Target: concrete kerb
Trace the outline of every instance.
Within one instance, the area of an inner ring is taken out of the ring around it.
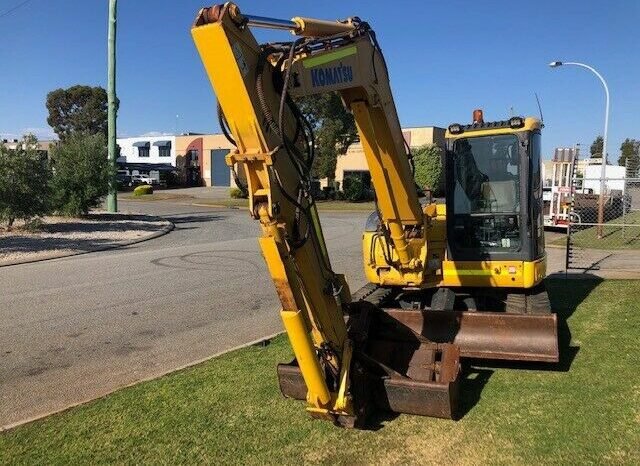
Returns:
[[[176,372],[181,371],[219,357],[228,353],[269,341],[284,333],[284,330],[276,333],[227,349],[206,357],[160,373],[159,374],[143,378],[139,380],[104,392],[96,396],[85,399],[55,410],[23,420],[0,426],[0,433],[53,415],[62,413],[69,410],[96,400],[104,398],[118,391],[143,383],[164,377]]]
[[[153,216],[148,216],[151,221],[163,220],[168,223],[168,224],[159,230],[144,237],[131,240],[116,244],[103,246],[97,246],[88,250],[53,253],[45,257],[30,259],[24,259],[0,263],[0,268],[3,267],[39,262],[61,258],[86,254],[96,252],[120,248],[147,241],[157,238],[166,234],[173,230],[175,228],[175,224],[161,217]]]

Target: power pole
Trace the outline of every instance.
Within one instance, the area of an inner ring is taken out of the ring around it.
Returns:
[[[107,201],[107,211],[113,213],[117,212],[117,189],[116,168],[117,164],[116,121],[117,114],[116,103],[116,29],[117,7],[117,0],[109,0],[108,39],[108,87],[107,91],[108,99],[108,156],[109,162],[113,170],[113,174],[109,181],[109,189]]]

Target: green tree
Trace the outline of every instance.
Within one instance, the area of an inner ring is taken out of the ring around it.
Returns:
[[[337,156],[346,153],[348,147],[358,139],[357,132],[353,115],[346,110],[339,95],[333,92],[303,97],[296,101],[302,112],[308,119],[314,130],[316,147],[314,164],[312,168],[313,175],[319,178],[328,178],[333,179],[335,175]]]
[[[590,147],[590,151],[592,159],[593,158],[598,158],[602,157],[604,141],[602,136],[598,136],[594,141]]]
[[[414,178],[419,187],[423,189],[427,188],[432,190],[435,195],[440,195],[443,190],[444,179],[442,159],[443,150],[435,144],[428,144],[412,150],[415,169]]]
[[[0,221],[6,222],[7,228],[11,229],[16,219],[21,219],[27,221],[47,213],[48,208],[50,173],[46,156],[42,155],[38,148],[38,141],[34,135],[25,135],[14,151],[0,144]]]
[[[54,202],[57,210],[64,215],[75,216],[88,214],[90,209],[99,205],[101,198],[108,193],[108,181],[113,169],[108,162],[106,138],[103,134],[73,133],[54,147],[51,152],[51,159],[54,169],[53,182]]]
[[[47,96],[46,104],[49,114],[47,122],[54,130],[62,141],[76,131],[91,134],[107,134],[107,94],[104,88],[79,85],[64,89],[60,88],[50,92]],[[116,108],[120,102],[116,101]]]
[[[628,158],[631,162],[635,163],[639,157],[640,142],[633,139],[626,138],[624,142],[621,144],[620,151],[621,154],[618,162],[620,166],[626,166]]]

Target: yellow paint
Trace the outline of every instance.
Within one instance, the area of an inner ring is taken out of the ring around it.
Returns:
[[[290,343],[298,363],[308,391],[307,398],[308,403],[313,406],[320,407],[325,406],[331,401],[331,397],[323,375],[322,371],[315,353],[314,348],[303,318],[301,311],[296,311],[282,310],[281,315]]]
[[[346,340],[343,352],[343,359],[339,381],[340,383],[338,392],[334,407],[338,411],[348,412],[352,410],[350,400],[347,396],[350,383],[350,370],[353,351],[351,340]]]
[[[330,266],[326,247],[315,209],[308,240],[293,253],[286,239],[291,237],[292,221],[296,214],[293,204],[284,198],[282,191],[294,193],[300,180],[296,167],[285,153],[278,136],[263,126],[263,115],[255,85],[255,78],[260,48],[249,28],[239,28],[227,13],[231,5],[226,3],[218,22],[192,28],[192,35],[205,69],[237,145],[226,158],[228,165],[236,165],[245,176],[248,185],[250,205],[249,212],[260,224],[263,236],[259,240],[266,264],[282,305],[281,316],[308,391],[308,409],[315,415],[330,418],[335,414],[350,414],[346,387],[340,397],[337,389],[333,391],[329,389],[316,352],[318,348],[327,346],[336,350],[324,362],[342,375],[348,388],[349,367],[341,367],[347,335],[341,303],[349,302],[350,292],[343,276],[327,270]],[[263,76],[266,102],[276,115],[280,97],[273,90],[271,72],[266,72]],[[293,134],[295,127],[294,117],[288,113],[285,117],[285,133]],[[271,169],[279,174],[283,185],[282,189],[272,186],[273,176]],[[341,290],[338,298],[324,291],[332,284]],[[330,27],[311,21],[312,26]],[[342,409],[334,408],[338,401]]]
[[[544,277],[546,269],[546,256],[534,262],[514,261],[443,261],[443,278],[439,286],[497,287],[530,288],[539,283]],[[515,268],[515,273],[509,273],[510,268]]]
[[[375,108],[371,108],[363,102],[354,102],[351,106],[373,184],[376,191],[378,205],[383,218],[387,221],[400,222],[404,224],[422,224],[422,216],[408,162],[401,165],[395,161],[399,154],[394,153],[395,149],[389,129],[385,128],[384,113]]]
[[[258,50],[258,42],[248,40],[246,36],[243,37],[233,29],[223,27],[223,21],[198,27],[191,29],[192,36],[212,85],[216,92],[216,96],[223,109],[236,141],[242,149],[248,152],[266,152],[265,148],[264,137],[259,126],[254,123],[258,120],[251,97],[247,91],[242,70],[240,69],[232,48],[243,50],[244,48]],[[248,52],[243,52],[243,56],[249,67],[252,65]]]

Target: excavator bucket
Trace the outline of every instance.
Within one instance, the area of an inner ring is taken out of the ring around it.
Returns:
[[[559,354],[556,315],[552,313],[520,314],[505,312],[386,308],[377,302],[388,299],[388,292],[382,289],[363,290],[370,301],[362,300],[362,296],[355,295],[350,308],[352,312],[346,318],[349,334],[356,346],[354,360],[366,373],[366,382],[361,381],[357,385],[368,387],[368,404],[393,412],[453,419],[457,418],[461,357],[495,360],[558,362]],[[295,360],[291,363],[278,365],[278,375],[281,392],[287,397],[304,400],[308,391]]]
[[[355,345],[354,357],[351,371],[352,377],[361,379],[352,387],[362,391],[353,393],[357,404],[366,405],[366,412],[371,406],[395,412],[444,418],[456,418],[460,370],[460,352],[456,345],[448,343],[434,343],[400,322],[390,326],[385,322],[390,318],[381,309],[364,302],[347,319],[349,334]],[[279,364],[278,369],[279,386],[284,396],[297,399],[306,399],[307,389],[295,359],[291,364]]]
[[[397,372],[394,368],[383,363],[371,355],[359,354],[358,359],[362,366],[367,368],[367,383],[363,386],[368,392],[366,396],[370,404],[380,409],[393,412],[451,419],[457,418],[457,403],[459,392],[459,376],[460,370],[458,349],[453,345],[420,344],[418,348],[411,348],[401,344],[395,344],[388,342],[375,342],[374,347],[380,352],[388,351],[384,361],[390,364],[394,364],[395,368],[405,367],[404,373]],[[305,401],[307,394],[307,389],[296,360],[289,364],[279,364],[277,371],[281,393],[286,397]],[[377,368],[382,368],[379,374]]]
[[[559,354],[556,315],[552,313],[542,314],[513,314],[502,312],[449,311],[392,309],[382,309],[386,316],[388,325],[402,325],[421,335],[430,341],[441,343],[452,343],[460,348],[460,357],[520,361],[559,362]]]

